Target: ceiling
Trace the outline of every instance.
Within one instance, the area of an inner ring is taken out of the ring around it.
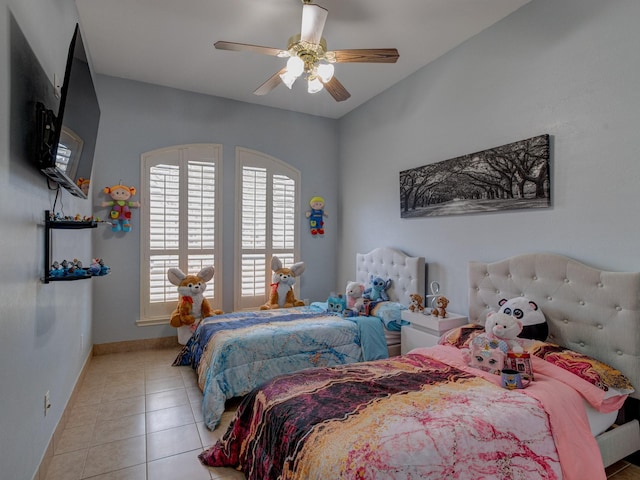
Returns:
[[[396,64],[339,63],[335,65],[335,76],[352,95],[347,101],[337,102],[325,91],[314,94],[307,94],[304,80],[298,79],[291,91],[282,84],[265,96],[253,95],[254,90],[285,65],[286,59],[249,52],[234,52],[215,49],[213,45],[219,40],[286,49],[289,37],[300,32],[302,0],[76,0],[81,28],[95,72],[169,87],[330,118],[339,118],[471,37],[523,6],[531,0],[318,0],[314,2],[329,10],[323,34],[330,50],[361,48],[397,48],[400,56]]]

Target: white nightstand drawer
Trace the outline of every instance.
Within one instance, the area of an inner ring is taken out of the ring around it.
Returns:
[[[431,331],[443,333],[453,328],[463,325],[467,323],[467,317],[453,313],[448,313],[446,318],[436,317],[430,314],[425,314],[408,310],[403,310],[401,313],[401,318],[415,326],[419,326]]]
[[[410,323],[410,325],[403,325],[401,329],[401,354],[406,353],[414,348],[432,346],[437,344],[441,335],[454,328],[464,325],[468,323],[467,317],[453,313],[449,313],[444,319],[433,316],[407,310],[402,310],[401,315],[402,319]]]

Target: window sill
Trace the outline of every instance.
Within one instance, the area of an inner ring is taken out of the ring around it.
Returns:
[[[165,325],[169,325],[169,319],[167,318],[156,318],[152,319],[139,319],[136,321],[136,325],[140,327],[152,326]]]

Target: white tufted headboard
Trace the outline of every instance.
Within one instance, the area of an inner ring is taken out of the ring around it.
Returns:
[[[536,302],[544,314],[549,325],[549,341],[598,359],[618,369],[630,379],[636,391],[632,396],[640,399],[640,273],[610,272],[596,269],[561,255],[541,253],[516,256],[493,263],[469,262],[469,322],[484,324],[488,310],[498,310],[499,299],[524,296]]]
[[[425,293],[425,280],[426,274],[424,257],[411,257],[399,250],[392,248],[386,247],[375,249],[368,253],[358,253],[356,259],[356,281],[369,287],[371,275],[378,276],[384,279],[392,279],[392,284],[387,292],[391,301],[395,301],[410,306],[410,294],[418,293],[424,297]]]

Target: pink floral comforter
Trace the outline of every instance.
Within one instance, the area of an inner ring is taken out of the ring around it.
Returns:
[[[329,368],[310,369],[278,377],[252,392],[243,400],[232,423],[222,439],[199,457],[203,463],[212,466],[231,466],[243,471],[248,479],[409,479],[413,478],[444,479],[605,479],[597,444],[590,433],[579,395],[571,387],[544,376],[544,387],[511,392],[498,386],[493,378],[485,379],[463,365],[457,349],[439,346],[419,350],[401,357]],[[545,409],[542,402],[557,401],[557,406]],[[579,405],[585,418],[582,426],[580,411],[573,406]],[[554,391],[563,398],[553,400]],[[565,399],[576,395],[576,401]]]

